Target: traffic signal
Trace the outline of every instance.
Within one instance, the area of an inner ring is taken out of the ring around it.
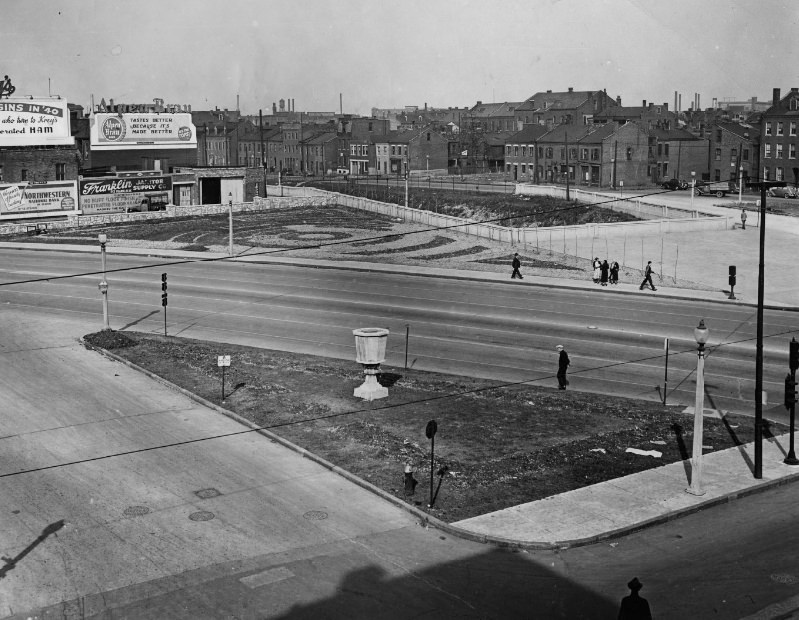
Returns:
[[[787,409],[791,409],[796,403],[797,398],[796,389],[796,382],[789,373],[785,379],[785,393],[784,404]]]
[[[793,337],[789,345],[789,367],[792,372],[795,372],[799,367],[799,343]]]
[[[161,277],[162,285],[162,293],[161,297],[162,301],[162,306],[165,307],[167,306],[167,273],[162,273]]]
[[[735,286],[736,284],[736,266],[734,265],[730,265],[729,268],[729,282],[728,282],[730,286]]]

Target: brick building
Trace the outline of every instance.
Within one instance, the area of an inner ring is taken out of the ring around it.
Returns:
[[[797,157],[797,124],[799,120],[799,88],[791,88],[790,92],[784,97],[780,99],[780,88],[774,88],[772,105],[764,112],[761,121],[761,137],[760,158],[763,180],[785,181],[795,186],[799,183],[799,161]]]

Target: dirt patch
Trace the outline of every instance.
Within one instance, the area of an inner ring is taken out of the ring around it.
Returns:
[[[227,397],[221,401],[221,376],[217,363],[218,345],[188,339],[106,331],[86,336],[86,342],[96,346],[109,345],[115,353],[208,400],[221,405],[315,453],[396,496],[450,522],[558,494],[573,489],[689,458],[692,439],[692,417],[656,403],[465,378],[383,366],[380,381],[390,387],[388,398],[369,403],[353,397],[353,390],[364,381],[361,367],[353,362],[225,344],[233,362],[226,373]],[[724,420],[705,419],[704,442],[713,452],[754,440],[752,419],[728,415]],[[435,508],[427,509],[430,493],[430,444],[424,430],[431,419],[438,423],[433,464]],[[404,467],[410,463],[418,484],[412,496],[404,493]],[[660,451],[660,459],[626,452],[627,448]],[[770,431],[777,433],[787,430],[775,424]]]

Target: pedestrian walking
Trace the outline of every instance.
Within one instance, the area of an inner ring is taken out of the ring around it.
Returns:
[[[741,216],[742,229],[745,230],[747,215],[745,208],[742,208],[741,214],[740,218]]]
[[[614,261],[610,267],[610,273],[609,280],[611,284],[618,284],[619,266],[618,262]]]
[[[570,360],[566,351],[563,345],[557,345],[556,349],[559,353],[558,369],[557,376],[558,383],[561,390],[566,390],[566,386],[570,383],[566,377],[567,369],[570,364]]]
[[[609,265],[607,260],[604,260],[600,267],[600,282],[602,286],[607,286],[609,277]]]
[[[643,585],[636,576],[627,585],[631,592],[630,594],[622,599],[618,616],[618,620],[652,620],[652,616],[648,601],[638,594]]]
[[[601,275],[601,264],[598,258],[599,257],[595,257],[592,264],[593,268],[593,279],[594,283],[599,283]]]
[[[511,279],[517,278],[524,279],[520,272],[520,267],[521,265],[520,260],[518,257],[518,253],[515,253],[512,262],[512,266],[513,270],[512,272]]]
[[[643,290],[644,286],[648,284],[652,291],[656,291],[657,290],[654,285],[652,279],[652,275],[653,271],[651,265],[651,261],[648,261],[647,265],[645,269],[644,279],[641,284],[638,290]]]

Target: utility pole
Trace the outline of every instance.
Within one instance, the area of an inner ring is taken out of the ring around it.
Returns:
[[[264,148],[263,120],[262,110],[263,109],[259,109],[259,117],[260,137],[261,161],[263,172],[264,194],[264,198],[268,197],[267,196],[267,183],[266,160],[266,154]]]
[[[565,131],[565,148],[566,170],[566,200],[569,201],[570,199],[570,191],[569,168],[568,141],[568,135]]]
[[[758,282],[756,349],[755,403],[754,474],[754,479],[762,479],[762,450],[763,424],[762,401],[763,373],[763,317],[764,295],[764,253],[765,245],[766,189],[767,183],[764,179],[761,183],[761,193],[759,230],[760,234]]]

